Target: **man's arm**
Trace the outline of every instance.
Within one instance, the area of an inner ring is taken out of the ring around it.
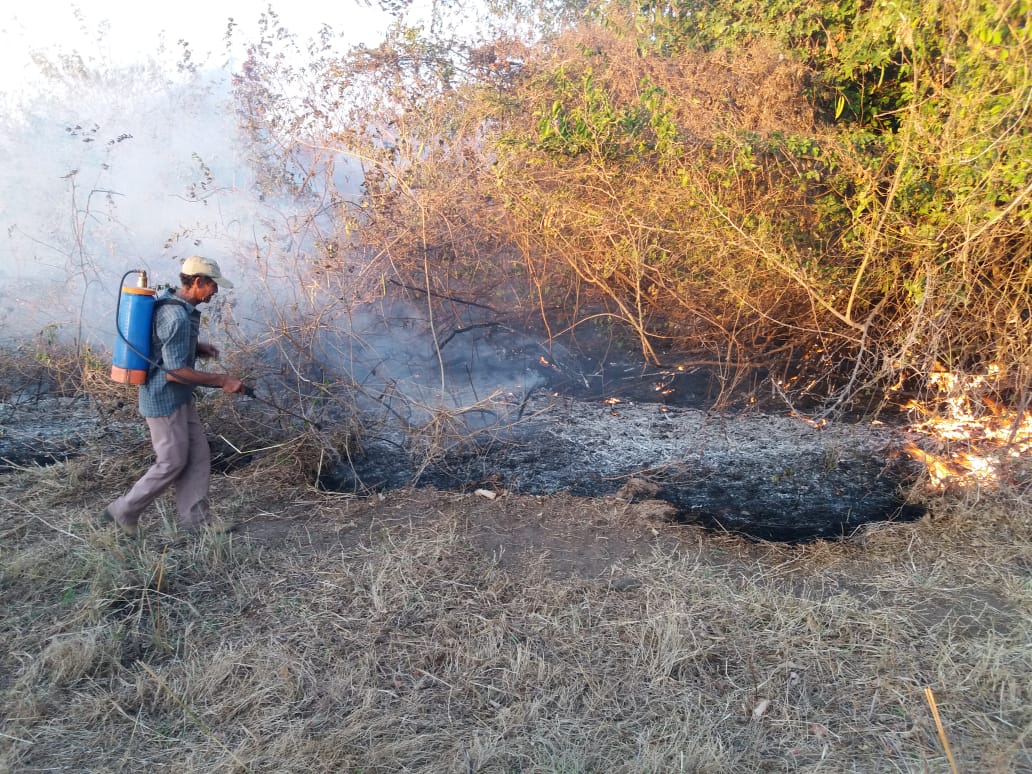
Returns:
[[[178,369],[166,371],[166,380],[183,384],[217,387],[228,393],[241,393],[245,391],[245,386],[242,380],[228,374],[203,372],[190,367],[183,367]]]

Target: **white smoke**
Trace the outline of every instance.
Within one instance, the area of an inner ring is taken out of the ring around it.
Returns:
[[[255,254],[303,253],[307,245],[292,232],[294,224],[310,220],[304,205],[258,192],[246,142],[240,131],[230,89],[232,68],[196,69],[192,66],[171,70],[153,60],[141,65],[114,66],[95,56],[85,60],[77,54],[58,50],[37,57],[46,86],[29,94],[5,95],[6,110],[0,115],[0,161],[5,171],[0,207],[0,316],[4,340],[24,338],[45,329],[52,335],[104,349],[114,335],[114,304],[124,271],[146,269],[153,283],[176,284],[180,260],[196,252],[219,260],[226,274],[240,280],[235,296],[255,289]]]
[[[0,215],[0,342],[31,336],[44,329],[61,338],[97,345],[110,341],[119,278],[129,269],[147,269],[153,282],[176,284],[180,260],[197,252],[219,260],[227,274],[243,278],[246,291],[256,256],[272,257],[281,252],[303,257],[312,234],[308,205],[257,191],[248,143],[241,133],[231,93],[231,81],[249,47],[260,39],[286,57],[305,57],[306,41],[287,27],[302,21],[309,37],[318,33],[342,52],[363,37],[377,39],[390,18],[379,10],[356,4],[333,5],[297,0],[280,15],[271,7],[238,0],[213,4],[187,0],[168,10],[97,2],[86,10],[48,1],[14,9],[0,27],[0,159],[4,172]],[[346,160],[336,159],[338,169],[354,175]],[[302,237],[295,233],[298,222],[308,224]],[[141,39],[142,29],[151,30],[152,40]],[[328,34],[334,20],[343,32]]]
[[[196,231],[213,232],[219,216],[200,199],[191,200],[191,187],[204,181],[204,165],[241,167],[235,160],[235,126],[220,73],[175,80],[154,66],[111,68],[86,63],[67,55],[54,55],[47,89],[22,98],[2,116],[1,128],[5,191],[0,198],[0,223],[4,229],[0,246],[0,307],[5,337],[18,337],[51,325],[88,343],[114,331],[102,311],[115,296],[122,271],[132,268],[163,269]]]
[[[121,279],[127,270],[146,270],[152,285],[177,284],[180,261],[193,253],[215,258],[237,287],[220,294],[205,311],[208,337],[225,352],[240,348],[277,350],[290,374],[325,368],[328,376],[348,380],[374,399],[383,396],[415,423],[425,414],[422,407],[460,408],[495,395],[512,393],[515,399],[540,382],[527,358],[491,341],[488,329],[454,339],[442,352],[445,375],[423,310],[416,306],[364,309],[357,304],[369,295],[360,255],[338,254],[333,277],[312,279],[321,244],[346,244],[335,211],[310,198],[303,202],[272,193],[256,181],[249,142],[240,129],[231,91],[233,66],[170,68],[153,59],[143,64],[115,65],[96,52],[85,59],[74,52],[55,50],[38,59],[45,87],[20,96],[5,95],[0,122],[0,160],[5,172],[0,214],[0,345],[44,334],[109,353],[115,337],[115,309]],[[319,159],[306,161],[330,170],[323,188],[340,200],[358,197],[361,170],[342,153]]]

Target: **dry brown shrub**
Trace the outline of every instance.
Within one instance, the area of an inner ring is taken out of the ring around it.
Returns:
[[[533,62],[532,67],[568,67],[577,72],[592,65],[605,79],[608,87],[625,101],[635,96],[645,78],[674,97],[671,103],[676,121],[688,139],[698,142],[711,141],[715,135],[737,130],[760,133],[811,133],[818,127],[811,102],[804,96],[812,85],[813,74],[800,62],[787,56],[769,41],[757,40],[737,51],[717,50],[711,51],[685,50],[672,57],[641,52],[639,41],[633,36],[594,26],[586,26],[568,32],[553,44],[554,51],[547,63]]]
[[[775,153],[753,152],[748,136],[811,135],[816,125],[806,97],[807,70],[761,43],[736,54],[684,52],[672,57],[640,52],[634,38],[588,26],[555,42],[552,55],[530,63],[518,97],[523,112],[507,116],[513,141],[500,140],[501,160],[494,176],[506,203],[510,238],[518,245],[550,330],[563,330],[600,317],[614,318],[634,332],[646,358],[655,362],[668,349],[691,350],[701,361],[725,364],[729,380],[740,378],[743,369],[792,365],[823,340],[825,351],[844,340],[855,344],[856,333],[840,323],[824,287],[808,274],[793,235],[806,234],[813,213],[811,195],[787,179],[798,170],[781,168]],[[664,95],[662,108],[678,133],[669,148],[656,138],[654,147],[614,148],[608,107],[634,106],[646,87],[659,87]],[[573,115],[599,110],[599,135],[594,141],[577,134],[578,151],[547,150],[539,142],[542,117],[560,97]],[[590,80],[605,96],[579,98],[576,84]],[[557,97],[556,78],[570,85],[570,95]]]

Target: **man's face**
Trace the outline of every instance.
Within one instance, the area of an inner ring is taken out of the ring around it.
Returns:
[[[188,301],[195,306],[199,304],[208,302],[218,291],[218,285],[210,278],[203,276],[197,276],[190,288],[185,289],[184,295]]]

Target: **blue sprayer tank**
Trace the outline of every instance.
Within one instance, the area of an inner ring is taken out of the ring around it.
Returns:
[[[147,286],[147,273],[137,269],[138,281],[136,286],[122,285],[118,304],[117,331],[112,360],[111,380],[123,384],[142,385],[146,382],[151,352],[151,330],[156,290]]]

